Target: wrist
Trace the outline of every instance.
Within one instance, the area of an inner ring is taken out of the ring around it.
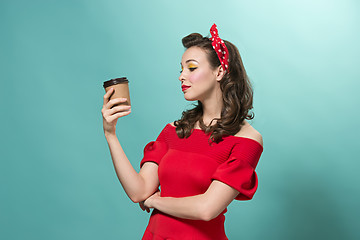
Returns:
[[[152,207],[150,208],[154,208],[157,209],[158,208],[158,204],[160,200],[161,201],[160,197],[154,197],[153,199],[152,197],[150,204],[148,204]]]
[[[104,131],[104,134],[106,139],[111,138],[117,137],[116,136],[116,135],[115,131],[112,132]]]
[[[159,204],[159,201],[161,201],[161,197],[155,194],[154,194],[144,201],[145,206],[149,208],[158,208]]]

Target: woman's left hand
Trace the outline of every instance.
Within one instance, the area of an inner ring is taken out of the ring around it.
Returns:
[[[144,201],[143,204],[145,208],[154,208],[153,202],[155,201],[153,200],[160,198],[160,191],[155,192],[152,196],[151,196]]]

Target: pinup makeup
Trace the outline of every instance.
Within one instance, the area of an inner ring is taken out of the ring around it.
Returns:
[[[127,78],[125,77],[120,77],[122,78],[117,78],[106,81],[103,84],[103,86],[106,92],[111,88],[114,88],[114,92],[112,94],[109,99],[110,100],[117,98],[125,98],[128,100],[127,101],[116,105],[114,106],[121,105],[131,105],[130,101],[129,86],[129,82]]]
[[[197,65],[191,64],[189,64],[188,67],[191,71],[195,70],[197,67]]]
[[[184,85],[182,85],[182,91],[184,91],[188,89],[189,87],[190,89],[190,86]]]

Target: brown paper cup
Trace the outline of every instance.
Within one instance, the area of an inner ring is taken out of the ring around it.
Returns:
[[[106,92],[112,88],[115,90],[108,100],[111,100],[117,98],[127,98],[127,101],[113,106],[124,105],[131,105],[130,101],[129,86],[129,82],[126,77],[121,77],[123,78],[117,78],[109,80],[104,82],[103,86]]]

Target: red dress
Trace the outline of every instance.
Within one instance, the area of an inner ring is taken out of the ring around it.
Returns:
[[[184,197],[202,194],[206,192],[213,179],[223,182],[239,191],[239,195],[234,199],[239,200],[250,200],[253,196],[257,188],[257,177],[255,169],[263,150],[262,145],[256,141],[248,138],[232,136],[223,136],[223,140],[218,143],[209,144],[208,142],[210,135],[199,129],[194,129],[191,135],[187,138],[182,139],[177,136],[174,125],[167,124],[156,140],[148,143],[144,149],[144,157],[140,163],[140,167],[147,161],[158,163],[158,172],[162,197]],[[186,240],[190,239],[203,240],[223,240],[227,239],[224,228],[225,215],[226,209],[215,218],[209,221],[183,219],[171,216],[154,209],[152,213],[147,227],[143,236],[142,240],[161,240],[165,239],[174,240]]]

